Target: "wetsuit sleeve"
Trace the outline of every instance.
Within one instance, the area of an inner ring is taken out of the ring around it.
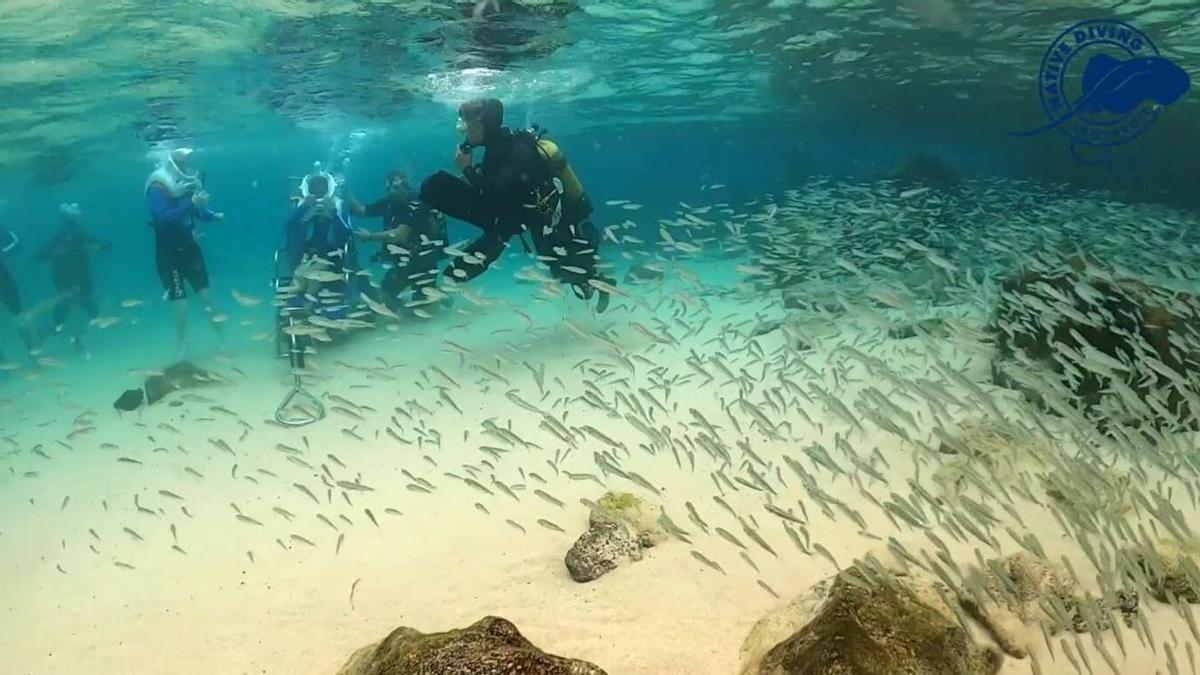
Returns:
[[[538,167],[538,158],[535,151],[528,145],[517,143],[513,147],[507,161],[496,172],[486,172],[477,166],[471,166],[464,172],[464,176],[471,185],[482,192],[486,198],[508,202],[512,200],[524,200],[530,185],[530,177],[536,175]]]
[[[389,200],[385,197],[375,202],[365,206],[362,211],[361,217],[373,218],[385,216],[388,211]]]
[[[211,221],[215,219],[215,213],[206,207],[202,208],[195,209],[195,213],[197,218],[203,221]]]
[[[168,223],[177,222],[187,217],[192,211],[194,207],[189,199],[178,200],[178,203],[171,199],[169,193],[161,187],[151,187],[148,192],[148,199],[154,223]]]

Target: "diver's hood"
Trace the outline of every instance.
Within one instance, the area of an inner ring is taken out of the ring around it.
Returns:
[[[198,172],[185,173],[175,162],[170,153],[155,171],[150,174],[145,185],[145,191],[149,190],[152,185],[157,184],[167,189],[172,198],[178,198],[189,192],[200,189],[202,185]]]

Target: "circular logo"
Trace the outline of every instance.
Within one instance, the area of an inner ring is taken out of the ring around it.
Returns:
[[[1118,20],[1087,20],[1069,27],[1057,37],[1045,54],[1039,73],[1039,92],[1043,108],[1051,122],[1045,129],[1054,128],[1079,144],[1100,147],[1111,147],[1131,142],[1150,128],[1164,108],[1151,98],[1131,97],[1128,92],[1136,88],[1137,80],[1154,62],[1161,60],[1158,50],[1150,39],[1136,28]]]

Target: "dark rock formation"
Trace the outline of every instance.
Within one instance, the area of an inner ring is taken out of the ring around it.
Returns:
[[[465,628],[440,633],[424,634],[412,628],[402,627],[396,629],[381,642],[359,649],[339,671],[339,675],[605,675],[604,670],[587,662],[546,654],[524,638],[513,624],[502,618],[488,616]]]
[[[1052,271],[1026,271],[1002,283],[1002,292],[990,326],[998,347],[992,366],[994,384],[1020,390],[1033,402],[1052,407],[1062,399],[1099,421],[1196,426],[1192,411],[1198,398],[1194,386],[1180,386],[1200,373],[1200,306],[1192,296],[1155,287],[1138,280],[1120,277],[1094,261],[1077,256],[1065,259],[1063,268]],[[1101,409],[1102,392],[1114,385],[1112,373],[1118,373],[1116,385],[1134,395],[1121,397],[1121,406],[1137,407],[1123,412],[1123,419],[1110,420]],[[1078,374],[1069,373],[1061,361],[1070,360]],[[1046,389],[1059,389],[1063,396],[1046,395]],[[1128,365],[1113,369],[1113,360]]]
[[[759,656],[755,653],[763,644],[762,629],[775,634],[781,627],[796,623],[792,618],[760,622],[742,650],[748,661],[742,675],[957,675],[991,675],[997,672],[1003,657],[996,651],[979,648],[955,619],[952,612],[934,583],[913,578],[888,576],[869,581],[861,568],[857,565],[814,589],[824,600],[815,606],[811,597],[793,602],[785,611],[807,618],[800,629]],[[857,576],[852,582],[847,575]]]
[[[987,628],[1005,652],[1020,658],[1027,656],[1033,646],[1043,641],[1042,630],[1051,635],[1070,630],[1077,632],[1100,631],[1111,628],[1108,611],[1102,602],[1081,595],[1077,584],[1067,571],[1059,566],[1024,552],[989,561],[987,570],[972,569],[964,589],[960,589],[960,600],[964,608]],[[1136,600],[1130,612],[1136,612]]]
[[[1200,567],[1197,563],[1200,558],[1200,542],[1195,540],[1185,541],[1165,539],[1156,543],[1154,550],[1128,551],[1121,553],[1131,563],[1126,569],[1137,569],[1142,579],[1130,578],[1133,582],[1143,581],[1154,598],[1162,602],[1169,603],[1174,599],[1193,604],[1200,603]]]
[[[641,499],[631,494],[608,492],[599,499],[589,518],[589,528],[572,546],[565,557],[565,563],[571,578],[580,583],[594,580],[625,563],[642,560],[642,550],[657,545],[666,539],[666,535],[648,507]]]
[[[899,165],[891,172],[890,177],[901,182],[932,187],[944,190],[956,187],[961,181],[958,172],[952,168],[939,156],[926,153],[920,153],[910,158]]]
[[[165,397],[172,392],[219,382],[219,377],[186,361],[182,361],[167,367],[162,373],[148,376],[141,388],[125,390],[114,403],[114,407],[123,411],[131,411],[140,407],[144,401],[148,405],[152,405]]]
[[[642,559],[641,546],[632,535],[628,527],[623,524],[611,521],[592,523],[589,528],[572,546],[565,557],[565,563],[572,579],[580,583],[594,580],[615,569],[624,561],[638,561]]]

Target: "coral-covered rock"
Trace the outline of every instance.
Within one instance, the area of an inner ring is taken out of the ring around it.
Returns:
[[[978,647],[957,621],[943,598],[949,593],[944,589],[939,593],[935,583],[912,577],[876,576],[870,581],[857,565],[831,579],[822,582],[777,613],[759,622],[743,646],[743,675],[941,675],[991,675],[997,672],[1003,657],[997,651]]]
[[[516,675],[606,675],[602,669],[587,662],[546,654],[524,638],[513,624],[502,618],[488,616],[465,628],[440,633],[424,634],[412,628],[402,627],[396,629],[383,640],[356,651],[336,675]]]
[[[991,324],[998,348],[992,366],[994,383],[1023,391],[1030,400],[1052,407],[1062,400],[1104,422],[1196,425],[1192,415],[1200,404],[1194,384],[1200,371],[1200,304],[1190,295],[1152,286],[1139,280],[1122,277],[1093,260],[1078,256],[1066,258],[1062,269],[1026,271],[1005,281]],[[1117,398],[1105,404],[1106,391],[1118,389]]]
[[[1051,635],[1068,630],[1079,632],[1110,629],[1109,612],[1101,601],[1088,598],[1081,594],[1074,579],[1062,567],[1023,552],[990,562],[987,570],[972,569],[959,598],[965,609],[986,626],[1003,650],[1007,653],[1020,658],[1027,656],[1033,646],[1042,640],[1042,629]],[[1124,614],[1127,608],[1123,605],[1119,608]],[[1136,612],[1136,602],[1129,612]]]
[[[619,492],[607,492],[599,499],[589,518],[589,529],[579,537],[565,556],[565,563],[571,578],[578,582],[592,581],[615,569],[623,563],[642,560],[642,549],[655,546],[665,540],[667,535],[645,502],[635,495]]]

